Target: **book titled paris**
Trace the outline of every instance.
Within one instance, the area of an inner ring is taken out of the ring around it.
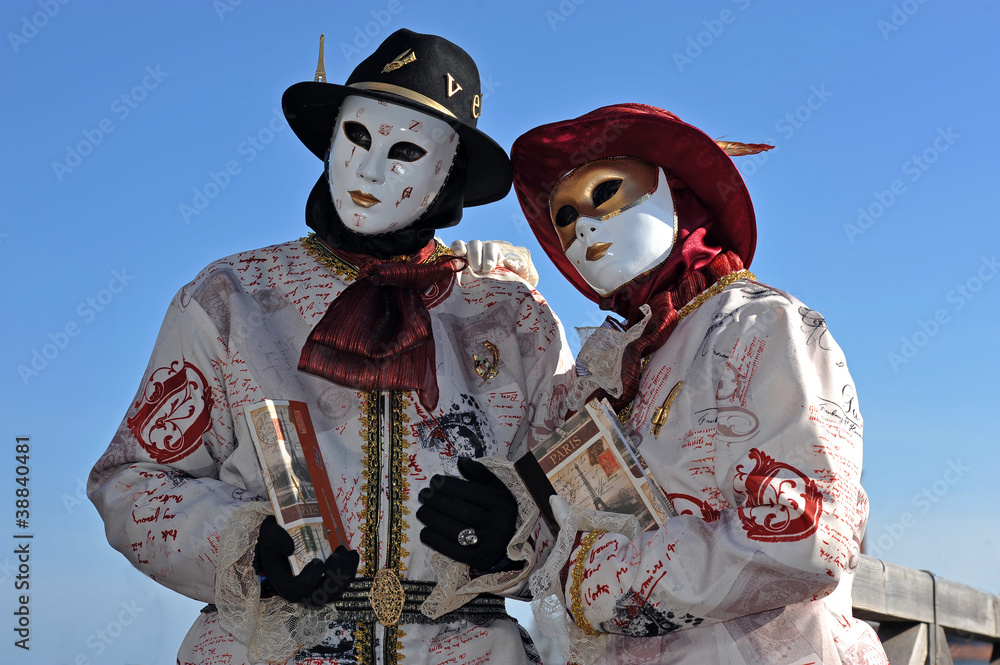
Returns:
[[[553,531],[559,530],[548,502],[551,494],[559,494],[567,503],[587,509],[635,515],[642,529],[649,530],[657,527],[674,514],[663,490],[657,483],[606,402],[592,400],[579,412],[570,418],[546,439],[516,462],[515,466]]]
[[[265,485],[272,503],[276,520],[292,536],[296,551],[290,558],[291,567],[296,575],[313,558],[326,559],[338,545],[349,546],[347,538],[318,446],[307,406],[304,402],[269,399],[244,407],[244,413],[258,457]]]

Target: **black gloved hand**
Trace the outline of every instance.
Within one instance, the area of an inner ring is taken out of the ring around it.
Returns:
[[[507,547],[516,530],[518,507],[516,499],[503,482],[479,462],[467,457],[459,457],[457,467],[464,479],[436,474],[431,478],[430,486],[420,491],[417,499],[423,504],[416,512],[416,517],[427,526],[421,530],[420,539],[424,544],[446,556],[480,571],[488,570],[506,558]],[[468,528],[474,529],[477,543],[463,546],[459,541],[459,533]]]
[[[325,562],[318,559],[311,560],[298,575],[293,575],[289,559],[294,551],[294,543],[290,535],[278,524],[273,516],[268,516],[261,525],[255,550],[256,564],[258,570],[278,595],[291,602],[298,602],[314,607],[319,607],[333,601],[344,589],[356,574],[360,558],[358,552],[340,546]]]

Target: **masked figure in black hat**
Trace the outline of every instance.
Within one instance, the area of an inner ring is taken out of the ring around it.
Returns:
[[[526,662],[534,652],[529,638],[506,614],[502,596],[520,592],[537,556],[528,542],[538,511],[507,489],[518,482],[504,460],[517,457],[550,428],[555,379],[571,364],[561,327],[539,294],[508,270],[474,276],[434,238],[434,230],[458,224],[464,207],[500,200],[511,187],[510,163],[502,148],[475,127],[482,110],[478,71],[466,52],[442,38],[399,30],[357,67],[344,86],[317,81],[293,85],[283,96],[283,111],[296,134],[327,166],[307,201],[306,220],[315,233],[301,240],[237,254],[211,264],[177,294],[169,308],[145,376],[118,432],[91,474],[88,493],[104,518],[109,541],[143,572],[172,589],[209,604],[190,631],[178,654],[181,663],[336,659],[341,663],[452,662]],[[266,399],[305,402],[327,473],[313,484],[329,484],[351,545],[309,562],[295,575],[288,560],[301,538],[276,523],[249,427],[260,428],[244,411]],[[456,466],[482,507],[459,524],[434,519],[433,534],[421,534],[417,497],[450,487],[428,487],[431,477],[457,473],[448,450],[484,456],[482,464],[463,456]]]
[[[536,128],[519,137],[512,149],[515,188],[525,215],[544,250],[567,279],[587,297],[621,317],[589,331],[577,359],[584,370],[568,391],[567,406],[577,410],[591,397],[608,397],[665,495],[663,525],[641,533],[634,517],[582,510],[555,499],[553,507],[562,528],[552,553],[531,579],[536,617],[574,661],[586,663],[753,664],[779,663],[870,664],[887,662],[871,626],[851,616],[851,586],[868,514],[867,496],[861,486],[862,422],[843,352],[828,333],[824,319],[792,296],[757,281],[749,271],[757,236],[750,194],[729,155],[750,154],[770,146],[718,143],[665,110],[638,104],[620,104]]]

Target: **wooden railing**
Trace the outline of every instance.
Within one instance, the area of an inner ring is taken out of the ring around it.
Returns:
[[[1000,665],[1000,597],[969,586],[936,577],[930,572],[917,570],[864,555],[856,574],[853,587],[853,604],[855,617],[879,623],[878,634],[892,665],[953,665],[945,634],[952,634],[993,643],[991,665]]]

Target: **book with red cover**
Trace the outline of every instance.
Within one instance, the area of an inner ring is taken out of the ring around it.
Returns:
[[[307,406],[304,402],[268,399],[243,408],[277,522],[292,536],[296,551],[290,558],[293,571],[297,573],[313,558],[324,560],[340,545],[350,548],[349,542],[322,457]]]

